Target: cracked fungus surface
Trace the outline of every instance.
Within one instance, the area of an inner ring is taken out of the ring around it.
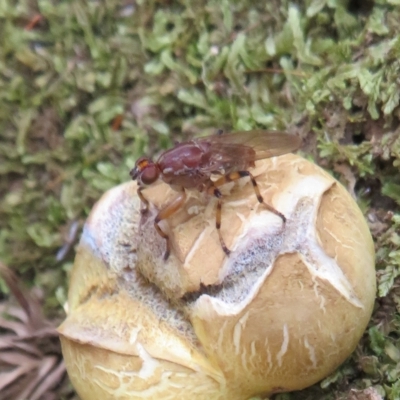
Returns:
[[[330,190],[323,181],[305,179],[297,183],[313,189],[306,195],[300,197],[286,223],[284,229],[277,230],[268,235],[260,227],[260,216],[254,217],[255,221],[248,221],[241,242],[232,258],[228,262],[227,273],[220,290],[214,293],[215,297],[227,303],[239,303],[247,298],[249,292],[260,278],[263,279],[271,273],[276,259],[280,256],[292,253],[298,254],[312,276],[327,281],[343,296],[356,307],[363,307],[362,303],[354,292],[352,285],[343,272],[336,257],[327,254],[319,237],[316,226],[320,203],[324,196],[325,192]]]
[[[146,190],[146,196],[151,202],[151,211],[146,215],[141,214],[135,183],[120,186],[107,193],[94,209],[86,225],[72,275],[69,298],[70,314],[60,329],[67,368],[82,399],[103,398],[105,393],[111,398],[132,399],[245,399],[261,393],[267,394],[304,388],[325,377],[350,355],[366,327],[372,309],[375,290],[373,245],[366,223],[356,204],[341,185],[316,166],[296,156],[290,155],[259,162],[252,172],[266,202],[287,216],[286,223],[258,203],[251,185],[246,178],[224,187],[222,234],[233,253],[228,258],[223,254],[215,227],[215,201],[201,193],[190,192],[185,206],[162,225],[170,236],[173,251],[167,263],[162,259],[166,243],[154,230],[153,219],[158,210],[174,198],[175,193],[168,185],[160,184]]]

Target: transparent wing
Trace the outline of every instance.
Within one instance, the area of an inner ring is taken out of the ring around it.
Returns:
[[[300,140],[298,137],[277,131],[254,130],[250,131],[243,131],[232,133],[226,133],[199,138],[194,140],[205,152],[204,161],[200,167],[201,170],[207,173],[214,172],[219,172],[228,173],[232,171],[245,170],[253,165],[256,160],[282,155],[296,150],[300,145]]]

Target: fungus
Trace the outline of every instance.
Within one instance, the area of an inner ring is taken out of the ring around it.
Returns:
[[[153,222],[157,211],[174,198],[174,191],[162,182],[144,192],[152,204],[148,213],[141,214],[136,182],[125,183],[107,192],[92,210],[84,229],[70,280],[68,316],[59,329],[66,366],[73,385],[83,400],[114,398],[122,399],[243,400],[255,396],[302,389],[324,378],[342,363],[354,350],[366,327],[372,312],[375,294],[374,245],[364,217],[353,199],[337,181],[317,166],[298,156],[290,154],[257,162],[253,172],[265,201],[287,216],[287,223],[258,203],[251,184],[245,179],[224,186],[221,233],[232,252],[228,258],[221,248],[215,225],[215,199],[203,193],[190,190],[184,207],[162,224],[171,239],[172,252],[168,260],[164,261],[165,241],[155,231]]]

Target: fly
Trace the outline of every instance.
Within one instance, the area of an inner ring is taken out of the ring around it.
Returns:
[[[231,252],[227,247],[220,232],[221,222],[222,194],[219,188],[226,183],[234,181],[244,177],[249,177],[258,201],[264,205],[267,209],[281,218],[283,223],[287,222],[285,216],[273,207],[264,202],[255,179],[249,170],[255,166],[255,161],[285,154],[296,150],[300,145],[300,138],[286,133],[276,131],[252,130],[207,136],[180,143],[174,147],[162,153],[156,162],[147,157],[142,157],[137,160],[134,167],[130,172],[132,179],[138,182],[138,195],[144,205],[143,212],[147,211],[149,207],[149,201],[143,194],[144,188],[154,183],[160,178],[166,183],[174,187],[180,193],[175,199],[158,213],[154,221],[155,228],[159,235],[166,240],[166,250],[163,258],[167,260],[170,254],[170,242],[168,234],[163,231],[159,225],[160,221],[169,218],[184,205],[186,198],[186,189],[204,191],[218,198],[216,212],[216,227],[222,249],[228,256]],[[219,179],[212,181],[211,175],[220,175]]]

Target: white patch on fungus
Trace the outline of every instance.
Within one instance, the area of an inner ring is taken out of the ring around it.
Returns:
[[[154,359],[150,355],[141,344],[137,343],[137,349],[139,357],[142,359],[143,363],[141,368],[138,374],[139,378],[146,379],[154,375],[155,371],[159,366],[159,362]]]
[[[284,324],[283,327],[282,333],[283,335],[281,347],[279,351],[276,356],[277,361],[279,366],[281,367],[283,362],[283,357],[286,353],[288,348],[289,340],[289,335],[288,328],[287,324]]]
[[[245,328],[246,322],[249,316],[249,312],[246,312],[235,325],[234,330],[233,337],[233,341],[235,349],[235,353],[238,354],[240,353],[241,334],[244,328]]]
[[[317,368],[317,362],[316,358],[315,351],[314,347],[310,345],[306,337],[304,340],[304,345],[305,347],[308,351],[309,357],[312,364],[313,369]]]
[[[129,343],[132,344],[136,343],[137,341],[138,335],[140,332],[142,328],[140,327],[136,327],[132,329],[131,330],[129,339]]]

